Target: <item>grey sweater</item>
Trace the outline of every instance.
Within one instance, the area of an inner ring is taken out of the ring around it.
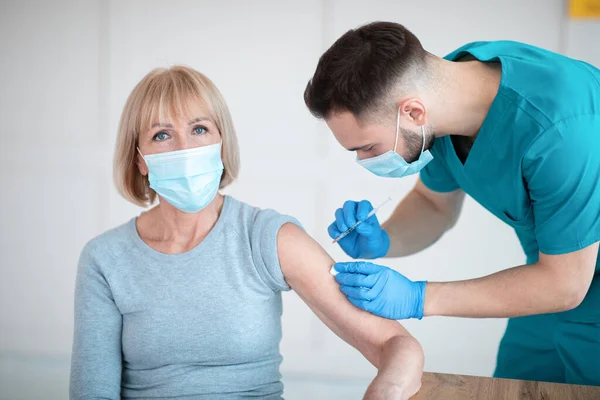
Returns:
[[[280,399],[283,389],[279,368],[282,358],[279,352],[281,336],[281,291],[290,290],[283,277],[278,260],[276,242],[278,230],[286,222],[299,223],[294,219],[271,210],[260,210],[226,196],[220,217],[209,234],[198,246],[186,253],[169,255],[155,251],[143,242],[137,233],[135,219],[90,241],[82,251],[77,274],[75,297],[75,320],[70,387],[70,399],[173,399],[230,399],[247,398]]]

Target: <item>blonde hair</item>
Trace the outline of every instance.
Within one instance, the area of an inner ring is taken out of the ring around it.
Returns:
[[[153,123],[169,118],[188,115],[191,104],[199,105],[208,113],[208,117],[214,122],[220,133],[222,142],[222,159],[224,167],[219,188],[224,188],[237,178],[239,171],[239,151],[237,137],[229,110],[222,95],[211,80],[194,69],[183,66],[176,66],[169,68],[157,68],[148,73],[136,86],[128,97],[121,116],[115,150],[113,170],[115,186],[122,196],[136,205],[146,207],[154,203],[157,194],[150,188],[147,176],[142,175],[137,164],[137,147],[140,133],[149,130]]]

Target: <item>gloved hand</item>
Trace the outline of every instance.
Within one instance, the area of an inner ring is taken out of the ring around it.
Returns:
[[[337,273],[334,278],[340,285],[340,290],[345,294],[349,301],[357,307],[376,315],[386,318],[396,320],[415,318],[423,318],[426,281],[413,282],[398,272],[386,267],[368,262],[344,262],[334,264],[334,269]]]
[[[345,202],[343,207],[335,211],[335,220],[328,228],[328,233],[333,240],[360,220],[363,221],[356,229],[338,242],[340,246],[346,254],[355,259],[359,258],[366,259],[373,259],[385,256],[389,250],[390,244],[389,236],[386,231],[382,229],[376,215],[371,216],[368,220],[364,221],[368,214],[373,208],[369,201],[365,200],[360,202],[350,201]]]

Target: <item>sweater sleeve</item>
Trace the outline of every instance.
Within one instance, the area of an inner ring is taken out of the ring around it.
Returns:
[[[113,298],[107,278],[101,267],[101,259],[107,254],[92,241],[85,246],[80,257],[76,279],[74,313],[74,332],[71,365],[70,386],[70,400],[113,399],[120,399],[122,360],[121,344],[122,316]]]

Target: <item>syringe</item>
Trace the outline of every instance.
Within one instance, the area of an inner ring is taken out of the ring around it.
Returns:
[[[384,205],[390,201],[391,201],[391,197],[387,199],[378,206],[369,212],[364,220],[360,220],[347,230],[339,235],[338,237],[334,239],[332,243],[335,243],[347,236],[350,233],[359,225],[363,222],[367,220],[371,217]]]

